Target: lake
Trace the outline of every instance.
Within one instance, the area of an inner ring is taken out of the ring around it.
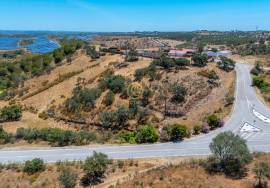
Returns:
[[[51,40],[47,37],[46,36],[42,36],[41,37],[37,37],[33,38],[35,39],[33,43],[29,45],[22,46],[18,46],[18,41],[26,39],[30,39],[29,38],[11,37],[0,37],[0,50],[12,50],[20,48],[25,48],[33,53],[42,53],[40,54],[52,52],[54,50],[60,47],[60,45],[56,42]]]

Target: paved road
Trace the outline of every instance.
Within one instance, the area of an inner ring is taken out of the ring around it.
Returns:
[[[219,133],[225,131],[230,130],[246,139],[249,147],[253,151],[270,152],[270,118],[270,110],[258,99],[254,90],[251,86],[251,80],[249,72],[250,72],[251,66],[242,64],[237,64],[236,66],[237,78],[235,107],[233,113],[230,119],[223,128],[217,130],[205,135],[203,135],[186,140],[180,143],[167,143],[147,145],[119,146],[106,146],[90,147],[90,146],[66,148],[59,148],[39,150],[14,150],[10,151],[6,150],[0,150],[0,162],[4,163],[11,162],[20,162],[37,157],[42,158],[48,162],[55,162],[59,160],[75,160],[84,159],[92,154],[94,151],[106,153],[109,157],[117,159],[138,158],[160,157],[179,156],[201,156],[210,154],[209,145],[213,137],[214,137]]]

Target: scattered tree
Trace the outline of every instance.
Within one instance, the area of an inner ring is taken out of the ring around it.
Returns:
[[[63,187],[64,188],[75,188],[75,187],[77,183],[78,176],[77,173],[75,173],[72,169],[68,167],[64,167],[61,171],[59,176],[58,178],[61,183]]]
[[[239,178],[243,177],[246,173],[246,165],[250,163],[252,160],[252,156],[246,144],[246,141],[237,135],[235,135],[231,132],[225,132],[220,134],[214,138],[210,145],[210,149],[213,154],[209,159],[209,163],[208,170],[211,171],[219,171],[223,172],[228,176],[235,178]]]
[[[206,66],[208,61],[208,58],[206,54],[195,54],[192,58],[193,61],[195,66],[202,67]]]
[[[104,175],[108,167],[109,162],[108,156],[102,153],[100,153],[94,152],[92,157],[89,157],[85,160],[83,169],[84,169],[85,174],[81,181],[82,184],[85,185],[94,185],[101,182],[101,179],[104,178]]]

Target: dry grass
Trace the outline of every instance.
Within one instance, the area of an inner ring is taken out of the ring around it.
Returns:
[[[254,172],[253,174],[252,169],[255,163],[260,161],[264,161],[270,162],[270,155],[263,155],[256,158],[253,163],[249,167],[248,174],[245,178],[241,179],[232,179],[228,178],[223,175],[219,174],[213,175],[208,174],[203,168],[197,165],[192,165],[189,163],[181,163],[177,165],[170,165],[151,170],[147,172],[140,174],[133,179],[117,185],[116,188],[124,188],[128,187],[132,188],[147,187],[159,188],[168,187],[175,188],[173,187],[182,188],[222,188],[246,188],[251,187],[254,183],[255,179],[254,178]]]
[[[98,188],[107,188],[112,185],[116,188],[138,188],[145,187],[162,188],[166,187],[175,188],[229,188],[249,188],[254,184],[255,180],[252,170],[255,164],[259,162],[270,162],[270,154],[260,154],[255,157],[253,162],[249,165],[247,176],[242,179],[232,179],[220,174],[209,174],[200,166],[190,162],[191,158],[183,158],[179,157],[169,158],[147,159],[131,160],[131,159],[123,161],[123,166],[119,165],[118,161],[114,161],[112,165],[110,165],[103,183],[91,187]],[[26,188],[40,188],[38,187],[50,188],[54,187],[56,188],[60,187],[58,179],[61,167],[66,166],[70,166],[78,175],[80,179],[83,175],[83,173],[80,162],[71,162],[69,163],[64,163],[59,166],[52,164],[48,165],[44,172],[30,176],[20,171],[15,170],[3,170],[0,174],[0,188],[13,187]],[[79,182],[78,180],[76,188],[80,188]]]

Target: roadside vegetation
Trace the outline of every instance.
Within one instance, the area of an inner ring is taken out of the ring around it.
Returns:
[[[211,154],[208,158],[186,159],[169,158],[158,163],[158,159],[147,159],[148,162],[138,161],[133,159],[123,160],[110,160],[106,154],[94,152],[92,156],[88,157],[83,161],[59,161],[54,164],[47,164],[42,159],[36,158],[19,163],[0,164],[1,184],[7,186],[15,186],[19,183],[29,187],[49,187],[53,185],[57,187],[73,188],[79,186],[86,187],[105,186],[118,188],[127,187],[140,187],[144,186],[159,187],[169,186],[176,187],[212,187],[218,186],[227,188],[232,187],[247,188],[245,187],[256,188],[267,188],[270,180],[270,158],[268,154],[257,153],[251,154],[244,140],[231,132],[225,132],[216,136],[212,141],[210,145]],[[148,127],[140,130],[140,135],[144,135],[154,131],[149,125]],[[178,129],[180,133],[186,131],[179,125],[174,125],[169,129]],[[9,181],[10,178],[21,179],[18,181]],[[180,139],[172,135],[172,138]],[[153,139],[157,139],[154,135]]]
[[[267,103],[269,103],[270,101],[270,79],[269,75],[268,70],[264,70],[264,69],[261,62],[256,62],[255,66],[253,67],[251,71],[252,77],[252,85],[258,89],[259,90],[259,94],[261,95],[263,100]]]
[[[114,186],[118,188],[127,187],[138,187],[143,186],[162,187],[166,186],[177,187],[232,187],[247,188],[245,187],[256,188],[267,188],[270,178],[269,174],[270,172],[269,157],[265,154],[251,154],[244,140],[231,132],[224,132],[215,137],[210,145],[210,149],[213,154],[206,159],[193,159],[177,164],[164,165],[134,177],[132,180],[128,180],[119,185]]]

